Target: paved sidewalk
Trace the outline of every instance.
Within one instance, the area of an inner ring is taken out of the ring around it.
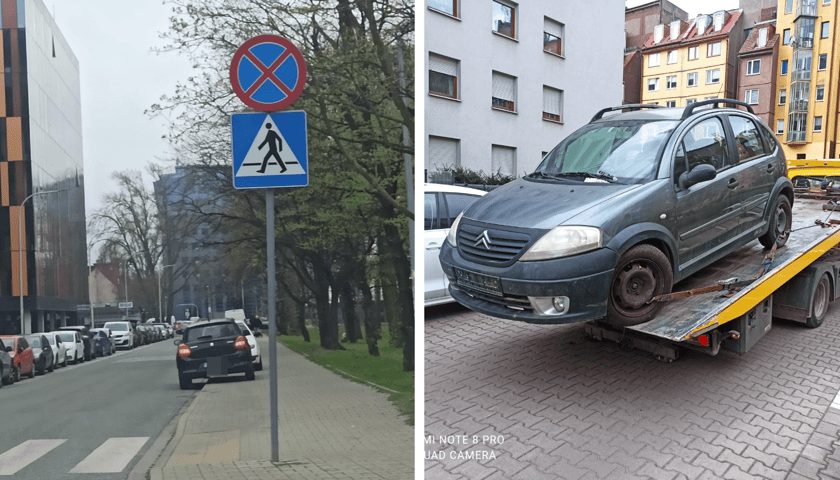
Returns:
[[[277,464],[271,462],[268,345],[267,336],[258,339],[265,367],[254,382],[235,377],[205,384],[179,420],[175,434],[150,471],[151,480],[215,479],[414,479],[413,428],[407,425],[387,399],[387,395],[372,387],[350,381],[314,363],[278,343],[279,448],[280,460]]]

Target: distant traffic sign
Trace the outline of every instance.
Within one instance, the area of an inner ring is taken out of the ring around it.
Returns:
[[[89,304],[81,304],[76,306],[77,311],[88,311],[91,309],[91,305]]]
[[[301,110],[268,114],[264,113],[244,113],[232,115],[233,185],[236,189],[300,187],[309,185],[309,176],[306,113]]]
[[[303,91],[306,79],[306,66],[302,54],[288,39],[274,35],[261,35],[248,40],[239,47],[233,57],[230,68],[230,79],[232,87],[237,96],[248,106],[259,111],[278,111],[291,105]]]
[[[133,302],[119,302],[118,307],[120,309],[124,309],[133,308]]]

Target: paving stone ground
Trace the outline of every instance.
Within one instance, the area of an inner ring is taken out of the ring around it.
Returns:
[[[792,322],[774,321],[771,331],[743,356],[723,351],[714,358],[688,350],[674,363],[657,362],[651,354],[612,343],[586,340],[582,325],[533,325],[488,317],[453,305],[425,310],[425,479],[604,479],[649,478],[666,480],[707,478],[840,479],[840,400],[832,407],[840,387],[840,305],[833,305],[822,327],[813,330]]]
[[[238,377],[214,380],[203,386],[179,421],[175,435],[150,472],[151,480],[234,479],[414,479],[414,430],[387,399],[388,395],[370,386],[351,381],[309,361],[281,344],[277,343],[279,416],[279,463],[271,463],[268,345],[266,337],[258,339],[266,368],[251,382]]]

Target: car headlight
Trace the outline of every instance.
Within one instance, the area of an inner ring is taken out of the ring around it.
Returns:
[[[519,261],[534,261],[552,259],[576,254],[596,249],[602,246],[602,235],[599,228],[583,226],[558,226],[551,230],[542,237],[521,257]]]
[[[461,218],[462,218],[463,212],[461,212],[456,218],[452,224],[450,228],[447,236],[447,240],[449,244],[453,247],[457,248],[457,228]]]

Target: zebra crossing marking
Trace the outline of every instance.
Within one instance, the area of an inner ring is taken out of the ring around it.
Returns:
[[[28,440],[0,455],[0,475],[5,476],[13,475],[42,456],[66,441],[66,439],[41,439],[39,440]]]
[[[72,469],[69,473],[118,473],[125,469],[128,464],[137,454],[150,437],[112,437],[107,440]]]

